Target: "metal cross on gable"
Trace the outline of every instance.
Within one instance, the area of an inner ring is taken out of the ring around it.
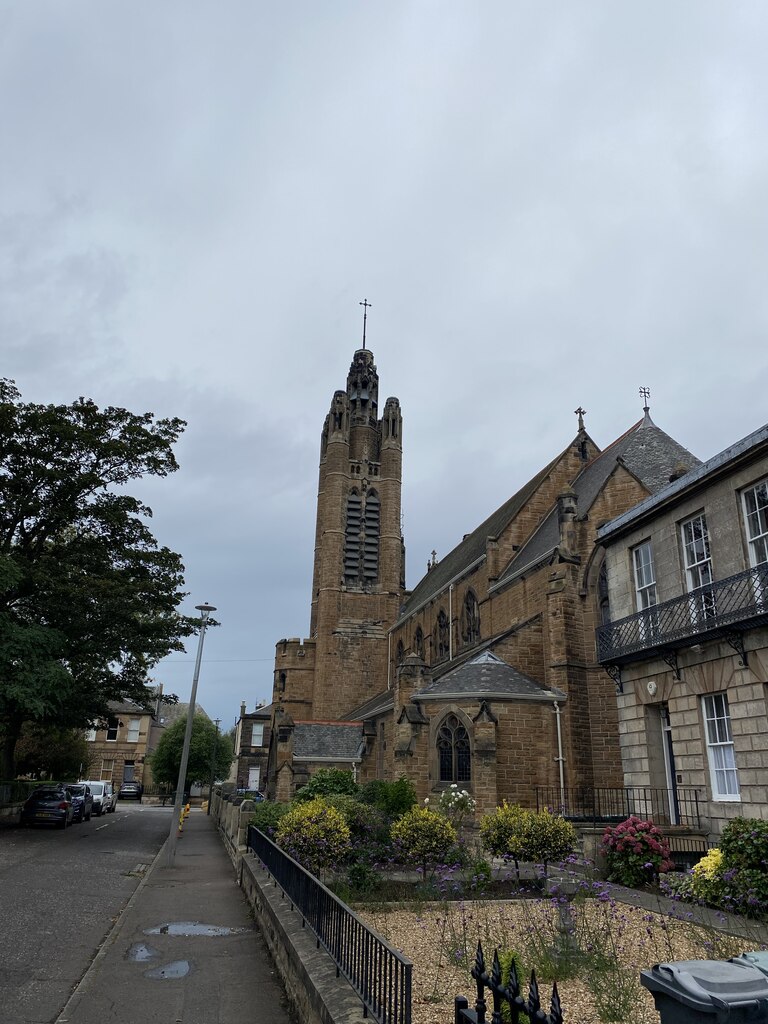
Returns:
[[[648,401],[651,395],[650,389],[646,387],[640,387],[639,392],[640,396],[644,399],[644,411],[647,412],[649,411]]]
[[[579,430],[584,430],[584,422],[583,418],[587,411],[580,406],[573,412],[578,416],[578,426]]]

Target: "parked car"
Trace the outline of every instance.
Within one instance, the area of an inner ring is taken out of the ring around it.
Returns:
[[[42,824],[53,824],[64,830],[73,820],[73,804],[65,786],[61,784],[46,784],[36,788],[23,805],[21,816],[21,825]]]
[[[131,781],[127,782],[123,782],[119,790],[119,799],[136,799],[140,804],[142,799],[143,789],[142,785],[135,781]]]
[[[100,816],[106,812],[105,795],[105,783],[99,780],[79,780],[80,783],[86,784],[90,787],[93,800],[93,805],[92,809],[94,815]]]
[[[111,813],[115,811],[118,797],[118,791],[116,790],[111,782],[105,782],[105,790],[103,802],[104,806],[104,813]]]
[[[89,784],[84,783],[71,784],[66,787],[73,805],[73,823],[81,822],[90,820],[93,809],[93,798]]]

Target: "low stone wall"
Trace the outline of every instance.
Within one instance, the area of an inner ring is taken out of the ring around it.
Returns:
[[[211,803],[211,814],[216,821],[224,844],[236,870],[238,881],[252,909],[255,920],[266,942],[296,1017],[304,1024],[364,1024],[363,1003],[346,980],[337,976],[335,964],[326,951],[319,947],[313,932],[304,926],[302,916],[283,895],[259,860],[246,849],[248,822],[255,805],[250,799],[235,804],[220,791],[215,791]]]

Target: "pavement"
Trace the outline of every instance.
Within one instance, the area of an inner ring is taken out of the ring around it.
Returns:
[[[164,846],[117,920],[92,964],[53,1024],[230,1024],[246,1020],[255,1024],[290,1024],[284,994],[262,937],[253,920],[214,821],[202,811],[193,809],[177,842],[174,867],[164,865]]]

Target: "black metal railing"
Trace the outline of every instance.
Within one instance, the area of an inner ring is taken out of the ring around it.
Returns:
[[[485,1024],[487,1004],[485,995],[488,990],[492,997],[492,1024],[498,1024],[506,1018],[513,1024],[519,1024],[523,1019],[540,1024],[563,1024],[564,1020],[556,983],[553,987],[548,1014],[543,1011],[535,971],[531,972],[527,998],[523,996],[514,959],[511,963],[509,978],[506,985],[502,983],[502,974],[497,949],[489,972],[486,968],[482,947],[478,942],[476,957],[471,974],[477,985],[477,998],[473,1008],[469,1008],[468,1000],[462,996],[455,997],[455,1013],[454,1024]],[[509,1010],[509,1017],[502,1013],[505,1005]]]
[[[284,894],[316,935],[318,946],[322,945],[334,960],[338,973],[346,978],[362,999],[365,1017],[369,1014],[380,1024],[411,1024],[412,963],[363,922],[358,916],[320,881],[253,826],[249,826],[247,845],[262,862]]]
[[[689,643],[725,634],[742,624],[756,625],[768,620],[768,563],[694,590],[679,597],[599,627],[596,632],[598,662],[609,663],[641,657],[656,649],[681,647]]]
[[[700,829],[699,789],[679,786],[673,789],[644,787],[604,788],[583,787],[562,789],[554,787],[536,787],[536,810],[548,809],[556,811],[569,820],[594,825],[619,822],[633,815],[662,826],[679,825]]]

